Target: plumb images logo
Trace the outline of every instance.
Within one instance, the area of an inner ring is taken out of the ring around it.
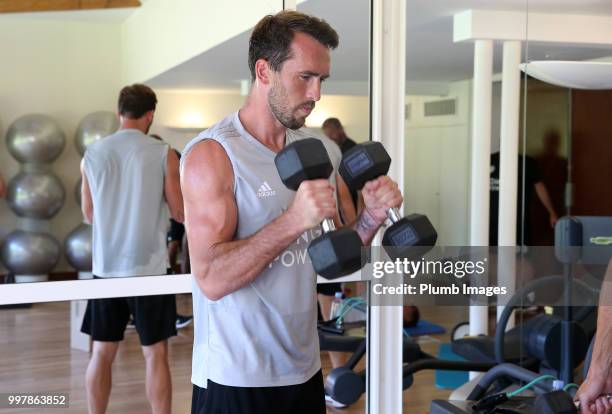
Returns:
[[[269,184],[265,181],[264,181],[259,188],[257,192],[257,197],[261,198],[265,198],[269,197],[277,195],[276,194],[276,190],[273,190]]]

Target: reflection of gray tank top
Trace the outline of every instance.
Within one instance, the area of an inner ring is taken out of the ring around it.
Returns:
[[[166,233],[169,218],[167,206],[164,197],[164,180],[168,145],[152,138],[135,129],[124,129],[88,146],[84,158],[84,168],[93,198],[93,225],[92,248],[93,274],[102,277],[117,277],[167,274]]]
[[[304,383],[320,369],[319,345],[316,324],[317,317],[316,278],[306,250],[310,241],[319,235],[319,229],[308,230],[276,258],[253,282],[215,302],[207,299],[194,281],[193,288],[193,305],[195,324],[192,372],[192,383],[205,389],[208,380],[224,385],[247,387],[281,386]],[[234,176],[234,193],[238,211],[238,221],[234,239],[248,238],[283,213],[293,200],[295,193],[287,189],[280,180],[274,162],[275,153],[263,145],[246,131],[239,120],[238,113],[234,113],[201,134],[189,143],[183,153],[182,161],[194,144],[206,139],[213,139],[222,145],[231,162]],[[341,152],[330,140],[322,139],[336,168]],[[311,136],[307,132],[287,130],[286,143]]]

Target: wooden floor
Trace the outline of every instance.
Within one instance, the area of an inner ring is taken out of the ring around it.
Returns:
[[[35,304],[27,309],[0,309],[0,393],[23,392],[69,392],[70,407],[66,409],[0,409],[0,413],[12,413],[19,414],[47,412],[52,413],[86,413],[86,401],[84,383],[84,374],[89,358],[88,352],[69,349],[69,302]],[[119,351],[113,370],[113,386],[108,413],[150,413],[145,395],[144,376],[144,364],[136,331],[128,330]],[[191,385],[190,380],[193,331],[191,326],[179,331],[179,335],[170,340],[170,355],[173,386],[173,413],[189,413],[191,404]],[[415,375],[415,384],[404,393],[404,413],[417,414],[427,413],[430,401],[436,398],[447,398],[449,391],[437,390],[433,384],[434,372],[422,372]],[[467,318],[467,311],[461,308],[439,308],[421,308],[422,316],[429,321],[443,325],[449,330],[454,324]],[[425,352],[437,354],[438,342],[448,342],[448,334],[434,337],[422,345]],[[363,396],[358,403],[346,409],[328,409],[328,413],[364,413],[365,400]],[[179,312],[191,313],[190,296],[182,295],[178,301]],[[324,374],[330,370],[329,358],[325,352],[321,354]]]

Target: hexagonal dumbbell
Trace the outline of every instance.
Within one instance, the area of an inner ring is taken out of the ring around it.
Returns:
[[[331,218],[325,218],[321,224],[323,234],[311,242],[308,248],[308,252],[315,270],[320,275],[328,279],[334,279],[354,272],[362,268],[361,254],[362,242],[358,234],[353,230],[348,228],[336,229]],[[323,143],[314,137],[296,141],[288,145],[275,156],[275,163],[281,180],[289,189],[296,191],[301,183],[306,180],[327,179],[333,171],[333,167]]]
[[[412,258],[424,254],[435,245],[437,238],[437,233],[426,215],[412,214],[406,217],[402,217],[397,208],[391,208],[386,213],[393,224],[387,229],[383,237],[383,245],[391,258]],[[379,142],[370,141],[356,145],[344,154],[338,171],[348,186],[354,190],[361,190],[365,183],[387,174],[392,160],[383,145]]]

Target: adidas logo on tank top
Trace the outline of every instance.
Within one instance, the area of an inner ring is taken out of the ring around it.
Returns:
[[[261,198],[265,198],[269,197],[274,196],[276,195],[276,191],[271,188],[267,181],[264,181],[259,188],[257,192],[257,197]]]

